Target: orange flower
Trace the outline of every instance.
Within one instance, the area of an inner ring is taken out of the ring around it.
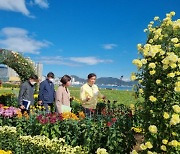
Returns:
[[[79,112],[79,118],[80,118],[84,119],[85,117],[85,115],[83,111]]]
[[[20,110],[17,110],[16,113],[18,118],[22,118],[22,114]]]
[[[23,114],[23,116],[27,119],[29,119],[29,116],[26,110]]]
[[[63,120],[68,119],[70,119],[79,120],[79,119],[74,113],[68,112],[63,112],[62,114]]]

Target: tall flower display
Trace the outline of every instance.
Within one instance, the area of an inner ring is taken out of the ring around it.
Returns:
[[[16,52],[10,50],[0,49],[0,64],[4,64],[15,70],[20,77],[21,81],[25,81],[26,80],[33,74],[35,74],[35,69],[31,61],[30,61],[26,59],[20,54]]]
[[[133,60],[133,64],[137,65],[138,71],[137,73],[132,73],[131,80],[137,80],[138,82],[136,89],[136,94],[144,98],[142,105],[142,113],[143,125],[145,132],[145,141],[140,147],[142,153],[176,153],[180,152],[180,19],[173,21],[172,18],[175,14],[175,12],[171,12],[165,15],[167,16],[161,21],[159,17],[155,17],[153,21],[150,22],[147,29],[143,30],[147,33],[147,40],[146,44],[138,44],[137,46],[140,56],[140,58]]]

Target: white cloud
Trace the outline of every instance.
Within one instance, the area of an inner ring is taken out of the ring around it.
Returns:
[[[26,3],[26,1],[24,0],[0,0],[0,10],[4,10],[8,11],[19,12],[29,17],[33,17],[34,19],[34,16],[32,16],[27,8]],[[49,6],[49,4],[47,0],[32,0],[34,1],[30,1],[29,4],[30,5],[32,6],[37,5],[41,8],[48,8]]]
[[[102,47],[107,50],[111,50],[118,46],[119,45],[115,44],[111,43],[112,44],[103,44]]]
[[[100,63],[108,63],[113,61],[111,60],[107,60],[99,59],[95,57],[70,57],[69,59],[72,61],[79,63],[81,63],[89,65],[94,65]]]
[[[25,15],[28,16],[30,15],[30,13],[26,7],[25,2],[25,0],[0,0],[0,9],[9,11],[20,12]]]
[[[95,57],[70,57],[66,58],[58,56],[54,57],[39,57],[35,60],[37,61],[45,64],[59,65],[74,66],[72,67],[77,66],[81,66],[81,64],[91,65],[95,65],[99,63],[109,63],[113,61],[111,60],[107,60],[99,59]]]
[[[47,0],[34,0],[34,3],[40,7],[43,8],[48,8],[49,6],[49,4]]]
[[[47,41],[41,41],[33,39],[29,34],[30,33],[26,30],[21,28],[10,27],[6,27],[8,28],[3,28],[0,32],[0,33],[2,37],[0,37],[0,44],[1,48],[5,48],[7,49],[16,51],[21,52],[28,53],[37,54],[39,53],[41,48],[48,47],[51,43]]]
[[[45,64],[55,65],[59,65],[74,66],[78,66],[70,62],[67,62],[67,59],[64,58],[60,56],[56,56],[52,57],[48,56],[49,57],[46,56],[42,56],[44,57],[37,57],[35,60],[38,62]]]

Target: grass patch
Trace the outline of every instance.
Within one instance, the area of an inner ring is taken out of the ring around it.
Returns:
[[[131,104],[135,104],[137,100],[135,98],[133,95],[134,95],[134,92],[133,91],[129,91],[113,90],[102,89],[100,90],[102,94],[106,96],[106,99],[112,101],[116,101],[121,104],[129,105]],[[0,95],[7,93],[13,93],[17,96],[18,96],[19,90],[19,88],[0,88]],[[78,87],[71,87],[69,88],[71,95],[72,96],[73,96],[78,99],[79,99],[80,92],[80,88]],[[56,88],[57,90],[57,87]]]

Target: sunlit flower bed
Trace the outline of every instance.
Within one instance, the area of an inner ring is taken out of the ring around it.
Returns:
[[[52,113],[46,113],[40,106],[31,107],[29,116],[26,112],[22,115],[19,109],[11,107],[6,107],[2,106],[1,109],[3,114],[0,115],[0,125],[16,126],[18,134],[23,136],[27,136],[31,135],[29,139],[34,137],[38,135],[45,136],[52,140],[56,138],[64,138],[67,145],[70,145],[74,147],[81,145],[88,151],[93,154],[98,148],[98,153],[106,153],[107,151],[110,153],[127,153],[131,151],[135,142],[134,133],[131,129],[133,125],[132,124],[133,118],[132,111],[123,105],[117,105],[112,103],[108,103],[103,105],[101,112],[99,111],[92,110],[92,117],[86,117],[84,113],[81,111],[76,114],[70,112],[66,112],[62,114]],[[7,109],[8,112],[8,116],[3,116]]]

